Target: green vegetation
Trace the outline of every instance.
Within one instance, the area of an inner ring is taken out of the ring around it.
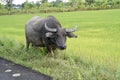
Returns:
[[[68,0],[67,2],[63,2],[63,0],[57,0],[50,2],[47,1],[49,0],[39,0],[36,2],[28,2],[28,0],[27,0],[21,4],[18,5],[14,4],[13,3],[14,0],[0,0],[0,15],[14,14],[33,13],[43,13],[58,12],[67,12],[74,11],[89,10],[94,10],[109,9],[119,9],[120,7],[120,0]],[[4,4],[4,5],[2,4],[3,2]]]
[[[89,11],[67,12],[59,13],[52,13],[40,14],[18,15],[4,16],[0,16],[0,31],[1,29],[0,36],[0,56],[13,61],[16,63],[21,64],[30,68],[52,76],[55,80],[120,80],[120,36],[119,38],[120,32],[120,18],[119,12],[120,14],[120,9],[117,9],[113,10],[109,10]],[[75,25],[78,25],[78,30],[74,33],[78,35],[78,38],[74,39],[67,39],[67,49],[64,51],[59,51],[59,50],[55,53],[55,57],[51,59],[48,54],[47,54],[43,48],[39,48],[37,49],[32,47],[31,46],[29,51],[27,53],[25,47],[24,28],[25,22],[29,19],[34,15],[38,15],[42,17],[45,17],[49,15],[54,15],[60,22],[65,28],[70,28]]]

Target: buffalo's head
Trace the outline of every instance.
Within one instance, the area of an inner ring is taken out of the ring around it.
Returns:
[[[48,26],[47,25],[45,22],[45,29],[48,31],[45,35],[47,38],[57,45],[57,47],[61,50],[67,49],[66,48],[66,44],[65,46],[66,38],[67,37],[72,38],[76,38],[78,37],[74,34],[72,32],[76,31],[77,27],[77,26],[71,29],[66,29],[59,27],[57,29],[55,28],[51,28]]]

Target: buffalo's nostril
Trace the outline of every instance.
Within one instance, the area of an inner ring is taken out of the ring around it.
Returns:
[[[64,49],[66,49],[66,46],[64,46]]]

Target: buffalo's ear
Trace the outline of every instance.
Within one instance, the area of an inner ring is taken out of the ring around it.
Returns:
[[[77,38],[77,35],[74,34],[70,32],[67,32],[66,36],[68,36],[70,38]]]
[[[44,35],[47,37],[51,37],[53,34],[54,33],[48,32]]]

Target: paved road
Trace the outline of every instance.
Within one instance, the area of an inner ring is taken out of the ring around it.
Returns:
[[[52,80],[52,77],[50,77],[46,75],[40,73],[29,69],[20,65],[16,64],[13,63],[0,57],[0,80]]]

